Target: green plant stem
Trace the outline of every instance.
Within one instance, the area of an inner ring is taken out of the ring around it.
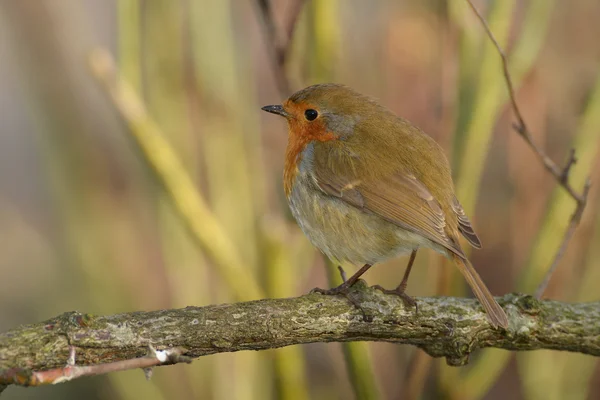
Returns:
[[[532,67],[543,44],[555,4],[555,0],[534,0],[528,3],[521,33],[510,56],[510,71],[513,84],[517,89],[525,75]],[[479,399],[483,397],[497,380],[511,358],[511,353],[496,351],[486,351],[471,365],[463,376],[459,377],[455,375],[446,380],[445,388],[452,393],[452,397],[463,399]],[[487,43],[488,52],[483,54],[496,63],[497,67],[493,72],[494,76],[489,78],[501,86],[505,85],[501,70],[501,60],[491,43]],[[492,123],[496,120],[502,104],[508,99],[508,92],[504,87],[497,96],[496,110],[488,115],[489,120],[488,131],[491,135],[493,127]],[[464,8],[463,13],[473,14],[465,1],[455,2],[454,7]],[[468,37],[473,35],[472,29],[467,29],[463,34]],[[496,27],[490,24],[493,33],[497,35]],[[482,27],[477,24],[477,29],[480,36]],[[485,64],[489,69],[494,67],[490,64]],[[486,85],[485,81],[480,81],[479,85]],[[472,38],[468,43],[475,43]]]
[[[263,292],[255,278],[244,264],[230,239],[219,222],[214,216],[197,190],[193,182],[170,145],[165,139],[160,129],[147,113],[143,104],[130,85],[118,75],[110,55],[102,50],[97,50],[91,55],[90,62],[93,73],[106,88],[117,108],[131,128],[131,133],[160,180],[171,197],[172,203],[194,238],[207,254],[218,266],[217,270],[237,298],[242,299],[254,299],[264,297]]]
[[[381,399],[379,387],[375,374],[368,343],[352,342],[350,343],[342,343],[342,349],[344,356],[347,371],[350,382],[357,400]],[[341,277],[337,265],[326,259],[326,264],[329,286],[334,287],[342,283]]]

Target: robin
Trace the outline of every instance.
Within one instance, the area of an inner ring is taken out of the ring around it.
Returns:
[[[408,121],[396,115],[373,99],[340,84],[317,84],[296,92],[281,105],[264,106],[262,110],[287,118],[289,131],[284,170],[284,187],[291,211],[298,224],[311,243],[333,261],[363,266],[339,287],[321,291],[330,295],[347,294],[349,289],[372,265],[410,252],[410,259],[400,286],[392,290],[382,289],[385,293],[399,295],[407,304],[417,304],[405,291],[411,268],[419,248],[430,248],[452,259],[483,306],[492,325],[507,328],[508,318],[463,252],[458,239],[460,233],[473,247],[480,248],[481,243],[454,192],[449,164],[441,148],[432,138]]]

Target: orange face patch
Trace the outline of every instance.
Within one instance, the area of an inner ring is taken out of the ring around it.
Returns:
[[[313,141],[324,142],[334,140],[339,137],[332,132],[328,131],[323,119],[319,117],[313,121],[309,121],[305,118],[304,113],[307,109],[315,109],[319,111],[317,107],[306,103],[293,103],[288,100],[283,105],[284,109],[294,117],[288,119],[289,132],[286,153],[284,172],[284,187],[287,198],[290,195],[295,178],[298,172],[298,165],[301,160],[301,153],[309,143]]]

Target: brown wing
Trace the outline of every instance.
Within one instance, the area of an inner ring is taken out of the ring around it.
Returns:
[[[458,218],[458,229],[471,245],[477,248],[481,248],[482,246],[481,242],[474,230],[469,219],[465,213],[461,205],[455,196],[452,204],[452,208]]]
[[[334,174],[327,168],[316,168],[314,174],[318,185],[325,193],[339,198],[356,207],[375,214],[407,230],[418,234],[444,247],[462,258],[466,258],[458,243],[446,234],[446,221],[444,213],[439,203],[424,185],[411,174],[397,173],[383,179],[363,181]]]

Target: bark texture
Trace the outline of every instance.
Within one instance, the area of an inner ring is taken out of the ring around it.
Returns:
[[[136,312],[105,316],[68,312],[44,322],[18,327],[0,335],[0,384],[37,384],[31,377],[35,372],[65,367],[74,349],[76,366],[89,366],[148,357],[149,348],[160,350],[175,349],[187,359],[215,353],[245,350],[260,350],[313,342],[381,341],[418,346],[433,357],[445,357],[449,365],[466,365],[470,353],[480,348],[492,347],[515,351],[549,349],[578,352],[600,357],[600,302],[569,304],[556,301],[539,301],[527,295],[508,294],[498,299],[509,317],[509,330],[492,329],[477,300],[464,298],[418,298],[418,313],[405,307],[400,299],[367,287],[360,280],[350,294],[362,304],[362,311],[356,308],[345,298],[311,294],[295,298],[262,300],[238,303],[146,312]]]

